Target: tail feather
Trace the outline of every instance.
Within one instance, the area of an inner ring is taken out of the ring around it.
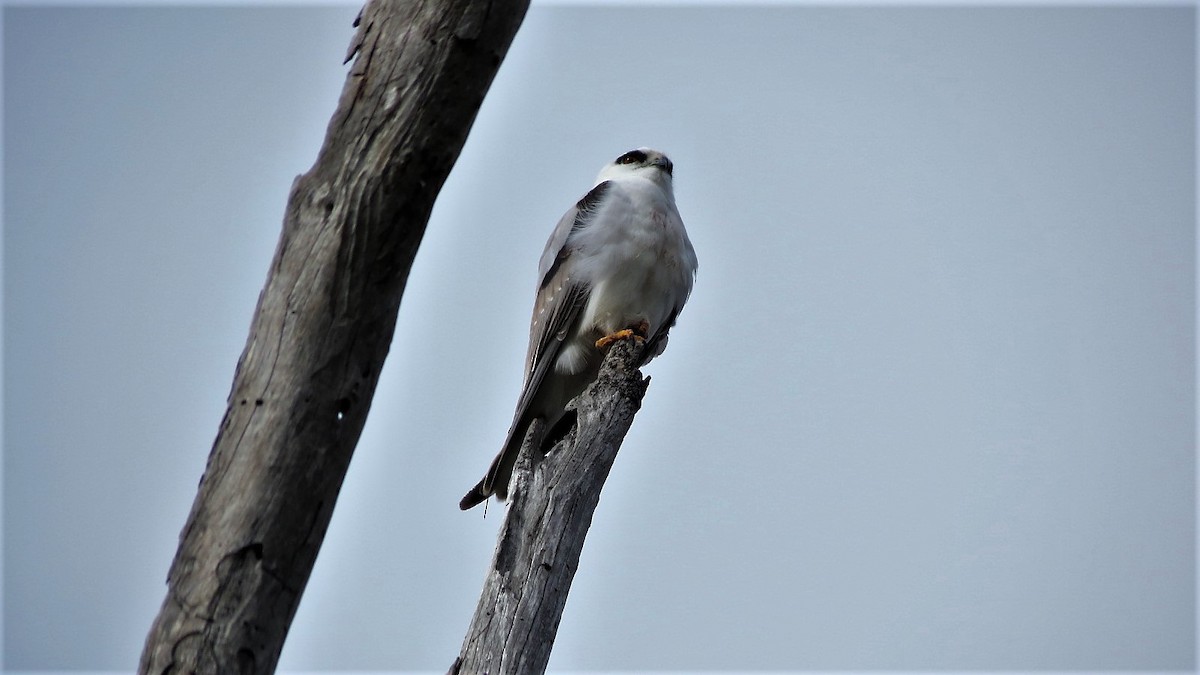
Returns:
[[[508,487],[517,455],[520,450],[520,438],[511,431],[505,445],[493,460],[486,474],[460,501],[459,506],[461,510],[468,510],[485,501],[494,494],[502,500],[507,499]]]
[[[531,431],[529,422],[521,421],[513,425],[503,447],[493,460],[485,476],[460,500],[459,507],[464,511],[470,509],[494,495],[503,500],[507,500],[512,473],[526,435]],[[538,424],[536,435],[531,441],[535,447],[539,447],[545,427]]]
[[[459,502],[459,508],[464,511],[468,510],[488,499],[491,493],[485,491],[484,484],[484,480],[482,480],[472,488]]]

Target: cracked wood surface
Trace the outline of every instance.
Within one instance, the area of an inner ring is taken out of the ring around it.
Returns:
[[[401,295],[435,198],[459,154],[484,96],[527,10],[528,0],[412,2],[371,0],[359,15],[347,59],[355,58],[314,166],[292,184],[280,238],[235,375],[226,410],[168,576],[168,593],[148,636],[139,667],[141,673],[272,673],[326,530],[392,339]]]
[[[509,504],[481,596],[460,653],[450,669],[449,674],[521,674],[544,673],[594,510],[622,441],[630,427],[650,381],[636,367],[643,346],[628,338],[615,343],[606,357],[597,380],[572,404],[577,409],[577,424],[545,457],[530,449],[532,439],[541,438],[541,428],[530,428],[515,468]]]

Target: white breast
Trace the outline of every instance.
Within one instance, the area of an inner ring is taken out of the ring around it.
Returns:
[[[671,195],[659,184],[647,179],[631,177],[616,180],[587,229],[580,233],[578,244],[572,255],[574,271],[592,287],[577,335],[563,349],[558,369],[570,371],[596,338],[595,333],[608,334],[646,321],[651,334],[661,328],[676,308],[681,306],[690,292],[697,264],[695,254]]]

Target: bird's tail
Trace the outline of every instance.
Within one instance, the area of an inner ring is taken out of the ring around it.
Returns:
[[[460,501],[459,506],[461,510],[467,510],[485,501],[494,495],[503,500],[507,500],[509,484],[517,458],[521,449],[529,423],[521,419],[511,427],[503,447],[493,460],[486,474]]]
[[[468,510],[485,501],[491,496],[491,492],[486,490],[484,485],[486,478],[481,480],[459,501],[459,508],[462,510]]]

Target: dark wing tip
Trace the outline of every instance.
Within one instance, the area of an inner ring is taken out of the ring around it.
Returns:
[[[464,511],[468,510],[487,500],[490,495],[484,493],[483,481],[477,484],[459,501],[459,508]]]

